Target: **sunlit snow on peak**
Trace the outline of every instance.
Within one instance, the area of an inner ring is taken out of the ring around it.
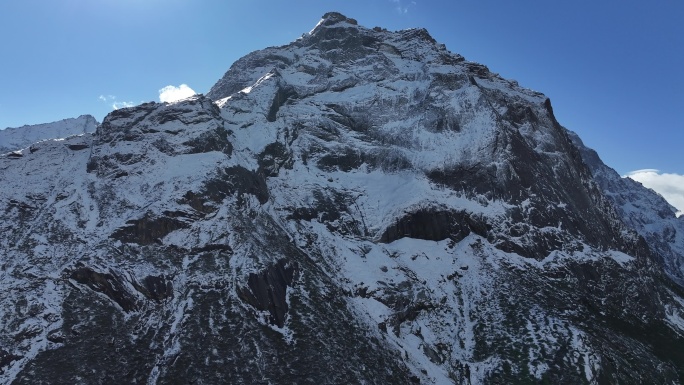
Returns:
[[[310,35],[314,33],[316,30],[325,20],[323,17],[316,25],[313,29],[310,30],[308,34]]]
[[[243,89],[239,92],[246,94],[249,94],[251,91],[262,83],[274,76],[274,72],[269,72],[256,81],[254,84]]]

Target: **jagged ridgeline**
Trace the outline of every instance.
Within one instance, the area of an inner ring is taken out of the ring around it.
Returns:
[[[684,220],[675,217],[675,210],[653,192],[620,177],[555,120],[550,100],[449,51],[421,28],[394,32],[366,28],[339,13],[329,13],[308,33],[290,44],[254,52],[237,61],[208,93],[173,103],[148,103],[111,112],[93,133],[23,145],[0,156],[0,382],[10,384],[227,384],[682,384],[684,377],[684,273]]]

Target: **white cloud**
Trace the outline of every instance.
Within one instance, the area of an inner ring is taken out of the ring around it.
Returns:
[[[197,93],[188,86],[187,84],[182,84],[178,87],[169,85],[159,90],[159,98],[161,102],[173,102],[190,97]]]
[[[135,106],[135,103],[131,102],[115,102],[112,104],[112,108],[115,110],[119,110],[117,109],[131,107]]]
[[[409,7],[417,5],[415,1],[411,1],[411,2],[407,4],[408,3],[403,0],[391,0],[389,1],[395,4],[395,9],[398,13],[403,14],[407,14],[409,11]]]
[[[639,182],[646,187],[652,189],[661,195],[673,206],[678,210],[677,216],[684,215],[684,175],[666,173],[662,173],[658,170],[654,169],[644,169],[630,172],[627,176],[634,180]]]
[[[116,101],[117,97],[113,95],[101,95],[97,98],[101,101],[108,104],[111,103],[111,106],[113,110],[117,110],[121,108],[131,107],[136,105],[136,103],[129,101]]]

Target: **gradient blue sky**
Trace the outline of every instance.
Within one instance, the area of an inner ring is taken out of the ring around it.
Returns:
[[[365,27],[381,26],[392,30],[425,26],[433,37],[452,51],[488,66],[491,70],[550,96],[559,122],[580,135],[587,144],[597,150],[605,162],[622,174],[646,168],[684,175],[684,4],[681,0],[621,1],[462,0],[440,1],[412,0],[306,0],[302,1],[160,0],[7,0],[0,3],[0,34],[3,47],[0,62],[0,128],[53,121],[90,113],[100,120],[117,104],[158,100],[160,88],[187,83],[193,90],[205,94],[237,58],[267,46],[287,44],[312,28],[326,11],[336,10],[356,19]]]

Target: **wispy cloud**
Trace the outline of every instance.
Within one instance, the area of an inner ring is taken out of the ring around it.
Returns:
[[[190,97],[197,93],[186,84],[182,84],[178,87],[171,85],[169,85],[159,90],[159,98],[161,102],[166,102],[170,103],[173,102]]]
[[[117,100],[116,96],[112,95],[101,95],[97,98],[103,102],[109,104],[111,103],[111,107],[113,110],[117,110],[121,108],[131,107],[136,105],[137,104],[131,101],[117,101]]]
[[[684,215],[684,175],[668,173],[662,173],[658,170],[654,169],[643,169],[630,172],[626,176],[657,192],[661,195],[673,206],[678,210],[677,216]]]
[[[122,108],[132,107],[136,105],[135,103],[128,101],[129,102],[123,101],[125,102],[115,102],[112,104],[112,108],[115,110]]]
[[[393,2],[396,11],[401,14],[405,14],[409,13],[410,8],[416,5],[416,1],[395,0],[389,0],[392,4]]]

